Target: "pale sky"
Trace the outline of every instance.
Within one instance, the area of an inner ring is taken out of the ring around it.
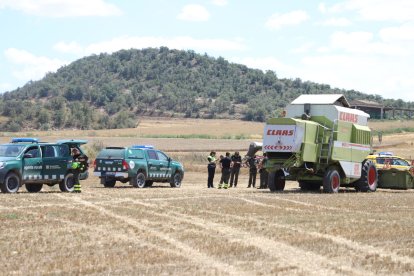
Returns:
[[[0,0],[0,92],[10,91],[22,86],[30,80],[39,80],[48,72],[54,72],[60,67],[85,56],[104,52],[109,53],[123,49],[167,46],[172,49],[193,50],[198,53],[216,57],[220,56],[232,62],[244,64],[252,68],[275,71],[279,78],[297,78],[330,85],[335,88],[352,89],[369,94],[377,94],[386,98],[401,99],[414,102],[414,79],[412,70],[414,62],[414,0],[351,0],[305,1],[259,0],[255,1],[241,0],[153,0],[149,1],[105,0]]]

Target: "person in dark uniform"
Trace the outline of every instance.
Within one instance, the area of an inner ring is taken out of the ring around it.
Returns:
[[[230,170],[231,164],[230,153],[228,152],[226,152],[225,157],[223,157],[220,161],[221,166],[222,170],[222,175],[221,179],[223,183],[222,185],[221,181],[218,188],[222,188],[227,189],[229,186]]]
[[[249,177],[248,188],[253,187],[253,188],[255,187],[257,172],[256,160],[256,156],[255,156],[248,158],[247,164],[249,168]]]
[[[259,189],[266,189],[268,185],[267,183],[268,181],[268,173],[266,169],[266,164],[268,160],[267,155],[267,153],[263,153],[263,158],[259,164],[260,183]]]
[[[77,193],[81,193],[81,186],[79,178],[80,173],[81,173],[85,172],[88,168],[88,157],[85,155],[81,154],[80,150],[77,148],[72,148],[71,152],[73,160],[72,163],[72,169],[74,176],[75,181],[74,186],[74,190],[73,192]]]
[[[216,152],[214,151],[213,150],[207,158],[208,162],[208,167],[207,165],[208,171],[208,188],[214,188],[213,182],[215,173],[216,165]]]
[[[239,152],[235,152],[235,154],[231,156],[232,165],[231,169],[230,180],[230,188],[231,186],[232,188],[234,183],[234,187],[237,187],[238,180],[238,176],[239,174],[242,161],[241,157],[239,154]]]

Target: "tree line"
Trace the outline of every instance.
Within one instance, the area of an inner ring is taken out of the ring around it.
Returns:
[[[256,121],[264,121],[268,118],[277,115],[288,103],[301,94],[312,94],[331,93],[344,94],[348,100],[357,99],[371,100],[390,106],[413,108],[414,103],[397,100],[384,99],[378,95],[368,95],[352,90],[333,89],[329,85],[310,82],[299,79],[279,79],[275,72],[251,69],[243,65],[231,63],[221,57],[215,58],[189,51],[173,50],[163,47],[155,48],[122,50],[114,53],[88,56],[58,69],[56,73],[49,73],[40,81],[31,81],[22,87],[3,94],[0,99],[1,130],[16,131],[27,129],[39,129],[43,130],[68,128],[87,129],[120,128],[135,127],[140,116],[170,116],[194,118],[235,118]]]

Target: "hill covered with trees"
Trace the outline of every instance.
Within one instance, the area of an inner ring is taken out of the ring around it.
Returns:
[[[140,116],[153,116],[207,118],[234,118],[248,120],[262,121],[279,113],[288,103],[301,94],[339,93],[345,95],[348,100],[357,99],[371,100],[390,106],[413,108],[414,103],[407,103],[400,100],[386,100],[377,95],[369,95],[351,90],[332,89],[329,85],[310,82],[304,82],[300,79],[281,79],[272,71],[265,72],[247,67],[243,65],[230,63],[221,57],[215,58],[189,51],[171,50],[165,47],[136,50],[122,50],[112,54],[104,54],[88,56],[61,68],[55,73],[49,73],[41,80],[28,83],[21,88],[1,95],[0,102],[0,129],[11,131],[34,129],[44,130],[69,128],[88,129],[121,128],[136,126]]]

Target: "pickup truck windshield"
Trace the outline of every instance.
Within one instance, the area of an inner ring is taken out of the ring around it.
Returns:
[[[97,158],[102,159],[124,159],[125,157],[125,149],[121,148],[111,148],[109,149],[104,149],[98,154]]]
[[[5,157],[17,157],[25,147],[26,146],[20,145],[0,145],[0,156]]]

